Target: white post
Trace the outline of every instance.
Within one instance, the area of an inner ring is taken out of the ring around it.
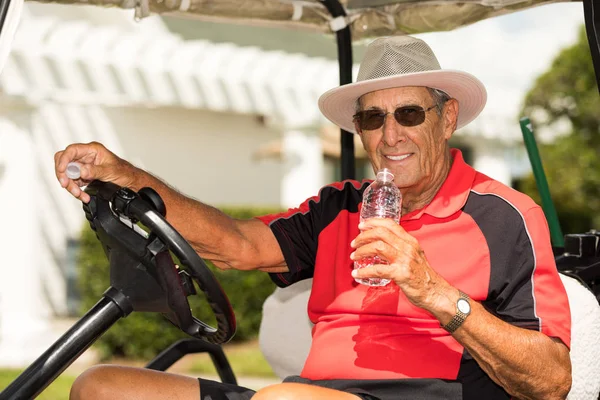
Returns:
[[[40,271],[43,266],[39,257],[42,246],[42,239],[39,228],[37,199],[45,194],[39,192],[35,153],[30,136],[6,119],[0,119],[0,165],[2,169],[0,180],[0,345],[0,365],[17,367],[25,365],[39,356],[39,345],[47,342],[44,338],[48,336],[50,311],[46,305]]]
[[[281,202],[283,207],[295,207],[308,198],[318,194],[319,189],[323,186],[324,178],[324,165],[322,147],[320,135],[318,129],[292,129],[284,130],[283,139],[282,153],[283,163],[283,175],[281,189]]]

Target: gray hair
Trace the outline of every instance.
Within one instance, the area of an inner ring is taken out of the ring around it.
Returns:
[[[444,104],[451,98],[448,94],[441,90],[433,88],[427,87],[427,89],[429,92],[432,98],[436,104],[436,111],[440,117]]]
[[[434,101],[436,105],[436,113],[440,116],[443,109],[444,104],[451,98],[448,94],[441,90],[433,88],[427,87],[426,88]],[[355,112],[361,111],[360,99],[362,96],[357,99],[355,106]]]

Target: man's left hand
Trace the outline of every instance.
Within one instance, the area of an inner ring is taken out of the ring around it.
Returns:
[[[444,308],[452,301],[448,298],[457,296],[458,292],[436,272],[431,267],[418,241],[392,219],[372,218],[360,224],[361,233],[352,241],[351,246],[356,249],[351,255],[351,260],[357,260],[370,256],[378,256],[390,264],[380,264],[352,271],[352,276],[356,278],[381,278],[393,280],[400,287],[411,303],[428,311],[433,311],[440,308]]]

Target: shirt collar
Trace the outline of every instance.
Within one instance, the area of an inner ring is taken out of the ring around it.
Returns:
[[[406,215],[402,216],[401,220],[409,220],[418,219],[424,214],[428,214],[437,218],[447,218],[463,208],[466,202],[475,177],[476,171],[464,161],[461,151],[457,149],[451,149],[451,154],[453,161],[449,174],[439,190],[436,194],[431,202],[421,209],[413,211]]]

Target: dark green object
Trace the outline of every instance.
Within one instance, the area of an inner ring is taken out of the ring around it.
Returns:
[[[557,213],[551,197],[548,184],[539,153],[530,119],[527,117],[520,118],[520,125],[528,155],[532,168],[537,187],[540,194],[542,204],[542,208],[546,217],[549,226],[552,244],[556,247],[564,247],[564,237],[559,222]]]

